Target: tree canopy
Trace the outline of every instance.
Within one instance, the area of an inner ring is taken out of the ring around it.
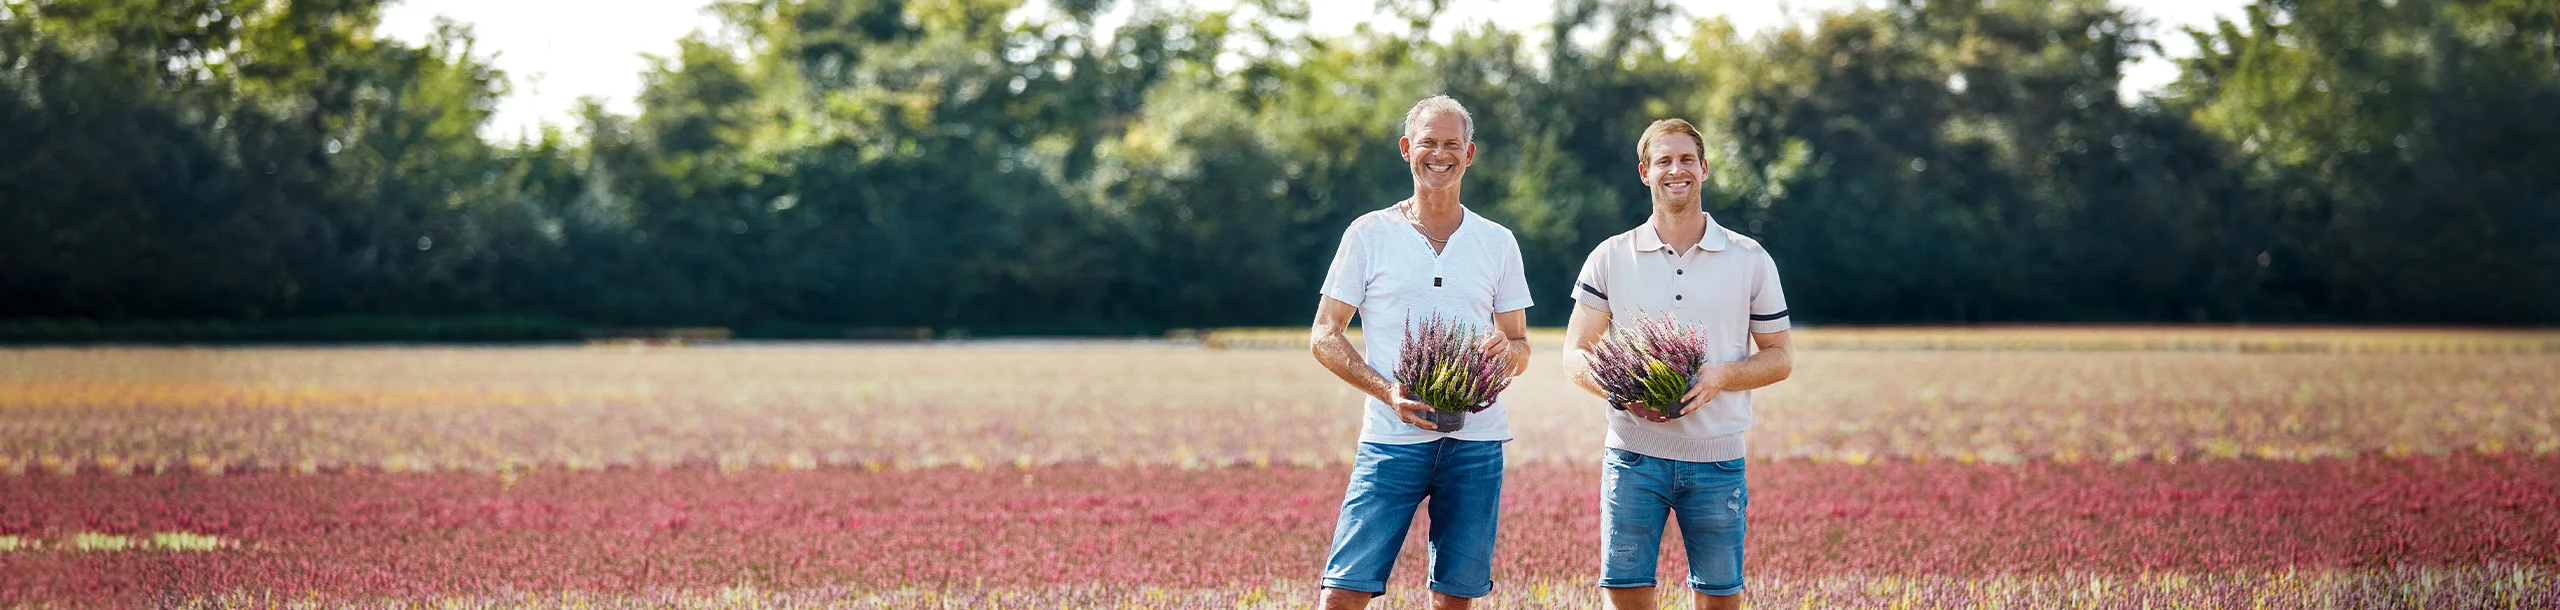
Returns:
[[[1014,332],[1146,332],[1173,327],[1303,324],[1334,243],[1351,219],[1411,193],[1394,141],[1407,105],[1446,92],[1473,109],[1480,151],[1463,199],[1520,236],[1539,323],[1559,324],[1570,309],[1565,289],[1590,246],[1643,220],[1649,208],[1632,166],[1635,137],[1653,118],[1685,117],[1707,132],[1711,170],[1707,207],[1723,225],[1759,238],[1778,259],[1800,319],[1821,323],[2080,321],[2548,324],[2560,321],[2560,5],[2534,0],[2265,0],[2213,28],[2163,33],[2127,6],[2098,1],[1911,0],[1824,15],[1806,28],[1745,33],[1654,0],[1560,0],[1543,31],[1475,29],[1429,38],[1438,3],[1390,3],[1396,16],[1341,35],[1305,35],[1303,3],[1255,0],[1230,11],[1144,9],[1112,28],[1098,24],[1108,0],[1057,1],[1036,12],[1013,0],[729,0],[713,6],[724,27],[686,39],[647,73],[634,116],[591,102],[574,122],[516,143],[478,136],[509,82],[459,23],[414,46],[375,34],[381,0],[8,0],[0,5],[0,317],[112,320],[541,315],[612,325],[700,325],[772,329],[919,326]],[[2123,71],[2161,35],[2195,41],[2168,90],[2130,100],[2117,94]]]

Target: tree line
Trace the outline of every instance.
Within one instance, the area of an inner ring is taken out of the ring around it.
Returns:
[[[1407,105],[1446,92],[1474,110],[1480,151],[1464,199],[1520,237],[1540,324],[1562,323],[1570,278],[1593,243],[1642,221],[1649,206],[1632,170],[1634,138],[1652,118],[1685,116],[1709,134],[1709,212],[1775,253],[1800,319],[1820,324],[2062,321],[2551,324],[2560,315],[2560,5],[2538,0],[2264,0],[2212,28],[2160,32],[2126,5],[2099,1],[1909,0],[1822,15],[1802,28],[1746,33],[1655,0],[1561,0],[1537,32],[1479,27],[1431,38],[1438,3],[1389,2],[1390,16],[1343,35],[1308,35],[1303,1],[1251,0],[1229,11],[1148,8],[1105,28],[1109,0],[1060,0],[1035,13],[1016,0],[731,0],[714,5],[722,27],[687,38],[646,73],[634,115],[590,103],[569,123],[505,144],[479,136],[509,82],[458,23],[415,45],[374,34],[383,0],[12,0],[0,4],[0,318],[104,321],[532,317],[603,326],[726,326],[782,336],[874,327],[976,328],[986,332],[1152,332],[1167,328],[1304,323],[1334,243],[1352,218],[1410,194],[1393,141]],[[2163,92],[2119,97],[2124,70],[2164,36],[2199,46]]]

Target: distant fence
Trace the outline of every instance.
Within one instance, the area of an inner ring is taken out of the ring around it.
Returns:
[[[934,330],[928,327],[864,327],[844,330],[842,338],[854,340],[889,341],[924,341],[936,338]]]
[[[672,328],[638,328],[591,330],[583,333],[589,345],[679,345],[724,342],[733,338],[731,329],[719,327],[676,327]]]

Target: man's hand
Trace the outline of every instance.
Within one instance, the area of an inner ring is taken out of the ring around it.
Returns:
[[[1723,390],[1730,372],[1727,365],[1712,363],[1702,363],[1698,372],[1692,379],[1691,387],[1682,399],[1686,405],[1681,412],[1682,416],[1695,411]]]
[[[1433,411],[1432,407],[1425,403],[1409,398],[1402,383],[1392,385],[1390,395],[1386,400],[1391,409],[1404,422],[1422,429],[1436,431],[1436,426],[1422,416]]]
[[[1506,342],[1505,351],[1512,359],[1508,376],[1516,377],[1525,372],[1530,356],[1530,347],[1527,340],[1528,330],[1524,309],[1517,309],[1506,312],[1499,312],[1494,315],[1495,334]]]
[[[1484,336],[1477,347],[1486,353],[1497,355],[1508,359],[1509,366],[1506,376],[1517,377],[1525,372],[1530,355],[1529,346],[1525,338],[1512,338],[1500,333],[1492,333]]]
[[[1429,406],[1405,397],[1404,387],[1382,375],[1368,365],[1343,333],[1358,310],[1353,306],[1331,297],[1324,297],[1320,302],[1317,317],[1311,328],[1310,349],[1315,359],[1331,372],[1358,390],[1382,401],[1396,411],[1401,420],[1422,429],[1437,430],[1428,421],[1417,418],[1417,412],[1427,412]]]
[[[1691,387],[1681,399],[1684,405],[1676,415],[1670,415],[1641,401],[1631,401],[1622,405],[1632,416],[1658,423],[1667,422],[1678,416],[1685,416],[1695,412],[1722,390],[1729,373],[1726,366],[1712,363],[1702,364],[1699,374],[1693,377]]]

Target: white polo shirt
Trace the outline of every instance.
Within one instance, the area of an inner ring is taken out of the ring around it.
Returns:
[[[1321,288],[1322,294],[1358,308],[1365,343],[1364,360],[1381,375],[1393,381],[1408,319],[1416,323],[1433,314],[1478,325],[1487,333],[1497,332],[1492,315],[1527,308],[1533,304],[1523,273],[1519,246],[1511,231],[1468,210],[1442,250],[1435,253],[1429,240],[1414,228],[1399,207],[1392,205],[1359,217],[1347,228]],[[1413,444],[1448,438],[1476,441],[1502,441],[1512,439],[1505,408],[1499,400],[1486,410],[1469,415],[1463,428],[1453,434],[1430,431],[1403,422],[1386,404],[1372,397],[1364,399],[1366,408],[1359,442]]]
[[[1675,252],[1664,242],[1651,222],[1601,242],[1589,256],[1571,292],[1578,303],[1611,313],[1612,324],[1631,324],[1641,315],[1674,317],[1682,325],[1702,329],[1709,341],[1708,357],[1711,362],[1734,362],[1750,356],[1753,333],[1782,332],[1790,327],[1787,307],[1774,261],[1757,241],[1719,226],[1710,216],[1700,243],[1684,252]],[[1723,391],[1688,416],[1658,424],[1615,409],[1602,409],[1609,422],[1606,446],[1653,457],[1694,462],[1713,462],[1741,458],[1746,454],[1743,434],[1752,424],[1750,392]]]

